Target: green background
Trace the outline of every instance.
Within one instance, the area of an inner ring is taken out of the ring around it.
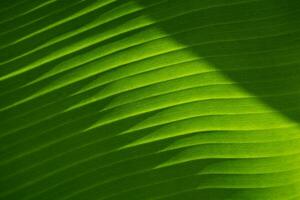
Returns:
[[[0,2],[0,199],[7,200],[97,200],[140,200],[153,199],[176,200],[300,200],[300,44],[300,1],[296,0],[24,0],[4,1]]]

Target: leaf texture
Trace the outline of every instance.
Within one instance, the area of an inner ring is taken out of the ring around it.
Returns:
[[[18,1],[0,1],[0,200],[83,200],[141,200],[152,199],[175,200],[295,200],[300,198],[300,114],[300,28],[300,2],[296,0],[184,0],[72,0],[16,0]]]

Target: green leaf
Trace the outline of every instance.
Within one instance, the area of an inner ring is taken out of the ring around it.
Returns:
[[[184,200],[295,200],[300,198],[300,92],[300,2],[296,0],[156,0],[18,0],[0,2],[0,199],[11,200],[83,200],[145,200],[149,199]]]

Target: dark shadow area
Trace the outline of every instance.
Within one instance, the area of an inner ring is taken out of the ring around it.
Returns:
[[[288,1],[274,0],[244,1],[201,1],[189,0],[185,1],[177,0],[174,1],[168,0],[161,5],[144,10],[145,13],[157,21],[155,25],[168,33],[170,37],[187,46],[187,49],[198,55],[222,73],[229,77],[240,86],[256,96],[275,109],[287,116],[296,121],[300,120],[299,110],[300,106],[299,96],[300,88],[300,15],[300,2],[296,0],[286,0]],[[136,0],[142,5],[148,1],[144,0]]]

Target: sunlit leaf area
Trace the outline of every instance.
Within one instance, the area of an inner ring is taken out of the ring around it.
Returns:
[[[300,1],[296,0],[0,0],[0,200],[300,200]]]

